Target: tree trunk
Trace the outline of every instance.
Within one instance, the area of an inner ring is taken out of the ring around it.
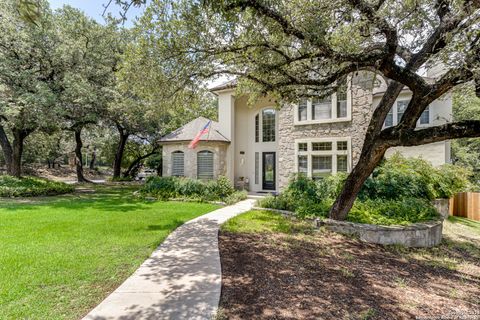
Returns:
[[[24,140],[28,134],[25,130],[14,129],[13,132],[13,136],[14,138],[12,148],[12,154],[10,170],[9,174],[16,177],[21,177],[21,164],[24,144]]]
[[[6,165],[7,172],[9,175],[11,171],[13,152],[13,150],[9,140],[4,130],[3,126],[0,125],[0,144],[3,152]]]
[[[156,148],[155,150],[148,153],[142,156],[138,157],[132,162],[128,168],[124,173],[124,177],[126,177],[131,176],[133,179],[133,174],[136,170],[133,169],[137,169],[141,162],[142,161],[147,158],[151,156],[156,153]]]
[[[81,139],[81,134],[82,128],[81,126],[74,129],[75,140],[76,144],[75,148],[76,162],[76,167],[77,181],[81,183],[84,182],[92,182],[85,178],[85,177],[83,173],[83,162],[82,149],[83,143]]]
[[[365,145],[357,164],[347,178],[343,188],[330,210],[329,217],[336,220],[345,220],[357,197],[364,183],[382,159],[387,149],[388,148],[380,144],[376,144],[375,142],[370,142],[366,147]]]
[[[113,178],[119,178],[121,174],[121,165],[123,157],[125,146],[129,136],[129,133],[122,128],[122,127],[117,125],[117,128],[119,132],[120,137],[115,156],[113,167]]]
[[[95,169],[96,157],[96,148],[94,148],[91,155],[91,159],[89,164],[89,168],[90,170],[94,170]]]

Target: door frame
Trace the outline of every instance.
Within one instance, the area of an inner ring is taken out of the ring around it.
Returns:
[[[262,190],[276,190],[276,152],[262,152]],[[266,184],[265,177],[265,156],[270,154],[273,155],[273,182],[271,185],[270,183]]]

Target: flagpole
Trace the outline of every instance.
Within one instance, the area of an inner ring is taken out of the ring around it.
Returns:
[[[209,127],[206,141],[209,141],[209,136],[210,134],[212,121],[210,119],[209,123]]]

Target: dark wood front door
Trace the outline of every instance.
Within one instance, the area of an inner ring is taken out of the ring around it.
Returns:
[[[275,190],[276,165],[276,156],[275,152],[263,152],[262,159],[262,188],[265,190]]]

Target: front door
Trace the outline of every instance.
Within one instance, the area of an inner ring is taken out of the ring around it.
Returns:
[[[276,161],[275,156],[275,152],[263,152],[262,160],[262,186],[263,190],[275,190],[275,182],[276,170],[275,165]]]

